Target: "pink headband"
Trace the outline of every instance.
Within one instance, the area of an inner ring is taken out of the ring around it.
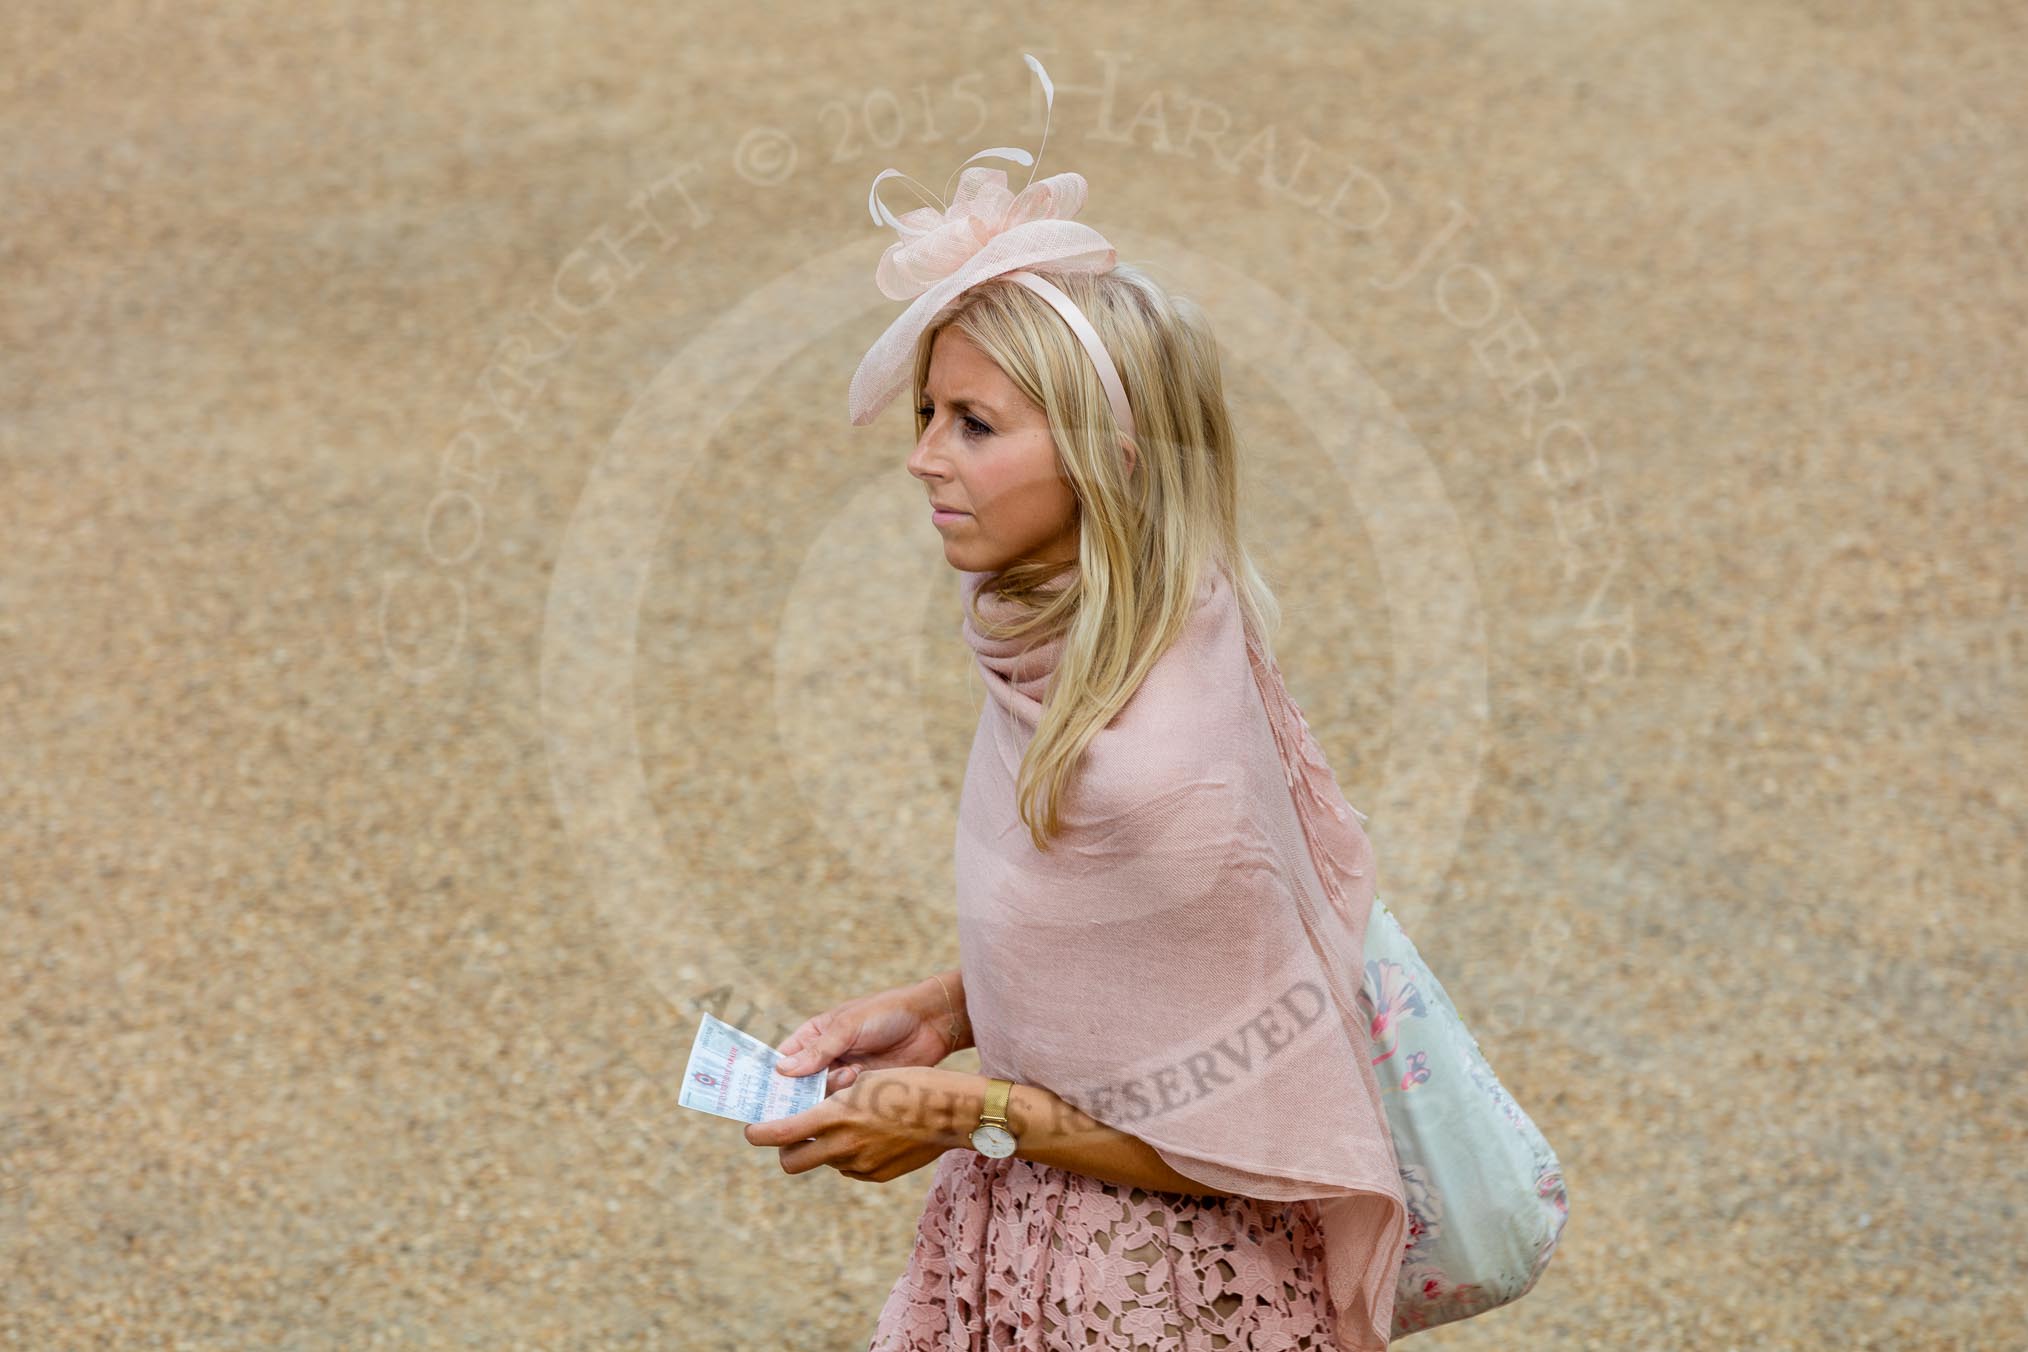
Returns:
[[[1117,266],[1117,250],[1093,227],[1071,220],[1086,202],[1087,184],[1083,176],[1068,172],[1033,181],[1035,158],[1017,146],[978,151],[960,166],[958,187],[949,206],[917,208],[897,218],[878,198],[879,185],[888,177],[907,177],[891,167],[877,175],[869,191],[868,208],[876,224],[890,225],[901,236],[882,253],[875,281],[888,298],[914,300],[865,353],[851,381],[848,405],[852,425],[868,424],[910,381],[913,352],[921,335],[965,290],[989,278],[1004,275],[1042,297],[1061,315],[1090,356],[1124,437],[1131,443],[1136,431],[1122,381],[1095,328],[1068,295],[1033,269],[1046,265],[1050,271],[1102,274]],[[988,155],[1031,166],[1030,179],[1018,196],[1008,189],[1006,170],[965,166]],[[1039,60],[1024,53],[1024,60],[1042,82],[1047,110],[1053,107],[1053,86]]]

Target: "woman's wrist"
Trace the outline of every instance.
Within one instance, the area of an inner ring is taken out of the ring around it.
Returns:
[[[946,1056],[973,1044],[965,1000],[961,969],[951,968],[925,979],[917,986],[927,1016],[943,1035],[948,1045]]]
[[[1018,1139],[1014,1157],[1087,1175],[1118,1186],[1202,1196],[1232,1195],[1177,1172],[1158,1151],[1138,1137],[1097,1120],[1043,1086],[1013,1082],[1006,1111],[1012,1131]],[[957,1115],[969,1125],[976,1122],[989,1080],[983,1076],[972,1076],[952,1087]]]
[[[1196,1195],[1233,1196],[1177,1172],[1157,1150],[1139,1138],[1096,1120],[1043,1086],[1012,1082],[1004,1113],[1017,1140],[1014,1158],[1084,1174],[1118,1186]],[[979,1125],[990,1080],[986,1075],[910,1065],[869,1070],[846,1093],[863,1100],[856,1107],[882,1121],[890,1133],[941,1152],[974,1148],[970,1133]]]
[[[938,1133],[937,1143],[945,1149],[974,1149],[970,1134],[978,1125],[988,1084],[986,1077],[975,1073],[938,1070],[932,1072],[936,1108],[929,1118],[931,1128]]]

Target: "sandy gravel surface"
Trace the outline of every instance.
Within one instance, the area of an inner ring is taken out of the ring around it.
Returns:
[[[2019,18],[2000,4],[1439,4],[1398,7],[1274,3],[1235,10],[830,6],[14,6],[0,76],[0,1028],[0,1346],[857,1348],[905,1258],[929,1171],[882,1186],[800,1174],[675,1096],[699,1008],[772,1037],[829,1003],[952,964],[951,827],[977,696],[898,406],[868,429],[844,424],[846,379],[898,306],[875,291],[867,184],[890,164],[937,186],[973,150],[1039,139],[1023,49],[1047,61],[1059,98],[1041,168],[1090,178],[1088,220],[1211,308],[1252,459],[1254,539],[1287,609],[1282,666],[1378,848],[1384,892],[1566,1164],[1573,1212],[1557,1259],[1518,1305],[1416,1338],[1419,1349],[2013,1348],[2022,1345],[2023,844],[2025,147]]]

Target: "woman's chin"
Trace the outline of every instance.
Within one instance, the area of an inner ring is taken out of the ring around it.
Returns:
[[[972,572],[992,572],[996,566],[990,552],[979,548],[975,542],[961,542],[947,537],[944,541],[944,556],[951,567],[959,571]]]

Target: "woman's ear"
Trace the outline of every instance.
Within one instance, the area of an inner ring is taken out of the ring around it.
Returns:
[[[1127,477],[1131,478],[1137,466],[1137,449],[1132,441],[1123,434],[1120,435],[1120,445],[1127,462]]]

